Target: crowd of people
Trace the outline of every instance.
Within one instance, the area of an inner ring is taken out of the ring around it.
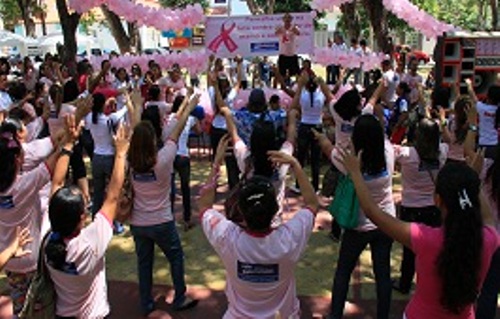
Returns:
[[[301,63],[293,51],[295,37],[301,33],[286,14],[283,27],[276,32],[282,37],[283,49],[275,67],[265,59],[253,64],[237,56],[229,62],[211,55],[205,83],[193,82],[209,92],[214,115],[209,123],[200,102],[179,66],[174,66],[165,73],[153,59],[145,71],[135,64],[130,70],[113,68],[107,59],[98,71],[86,60],[80,61],[74,75],[50,53],[39,66],[26,57],[15,71],[7,59],[0,59],[0,266],[6,273],[15,316],[21,313],[39,262],[45,264],[57,297],[55,311],[57,318],[106,318],[109,314],[104,256],[113,236],[124,231],[121,221],[127,220],[135,246],[140,299],[138,303],[144,317],[157,311],[152,295],[154,248],[157,244],[169,262],[174,290],[173,308],[179,312],[196,306],[198,301],[186,295],[183,249],[175,223],[175,174],[179,174],[183,201],[182,227],[187,231],[194,226],[191,198],[196,198],[201,227],[225,266],[228,308],[224,318],[300,318],[294,270],[307,245],[320,205],[318,200],[323,153],[329,165],[329,184],[348,176],[355,189],[359,206],[357,227],[342,229],[334,219],[331,236],[341,243],[333,280],[331,308],[327,318],[342,318],[352,272],[363,250],[370,245],[377,297],[377,319],[389,318],[393,289],[409,295],[415,272],[417,277],[414,293],[405,311],[404,318],[495,318],[500,281],[499,219],[500,203],[500,154],[497,150],[500,121],[500,85],[492,84],[484,100],[476,96],[472,83],[467,81],[468,94],[457,93],[454,101],[439,87],[428,98],[415,59],[394,68],[391,59],[384,61],[378,71],[367,74],[330,65],[327,81],[316,75],[309,60]],[[207,127],[212,153],[209,177],[198,194],[191,194],[189,137],[192,132],[199,133]],[[393,240],[404,246],[400,277],[392,281],[390,266]],[[283,218],[288,187],[302,197],[301,208],[286,222]],[[218,185],[228,182],[230,191],[225,200],[225,213],[213,209]],[[279,95],[267,98],[262,88],[273,85],[293,99],[288,109],[281,105]],[[395,173],[401,172],[402,198],[398,210],[392,193]],[[239,90],[252,89],[246,107],[236,110],[233,104]],[[122,211],[123,189],[130,187],[133,198],[130,212]],[[366,41],[352,42],[354,50],[366,50]],[[91,185],[85,164],[87,157],[91,163]],[[223,165],[227,171],[227,181],[220,180]],[[307,163],[312,167],[310,177],[303,169]],[[323,196],[334,197],[335,185],[329,191]],[[338,34],[332,46],[342,45]],[[287,183],[287,175],[293,175],[292,183]]]

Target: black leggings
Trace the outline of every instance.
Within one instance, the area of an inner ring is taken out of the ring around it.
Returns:
[[[305,163],[307,156],[310,155],[310,160],[312,175],[312,184],[316,192],[319,188],[320,162],[321,154],[321,150],[319,144],[316,140],[312,131],[312,128],[322,133],[322,125],[318,125],[300,124],[298,131],[298,138],[297,159],[303,168]]]
[[[240,172],[237,163],[234,153],[233,149],[231,146],[226,153],[225,162],[227,172],[229,188],[232,189],[238,184],[239,180],[239,176]],[[219,143],[223,136],[227,134],[227,130],[216,128],[212,126],[211,128],[210,137],[213,157],[215,157]]]

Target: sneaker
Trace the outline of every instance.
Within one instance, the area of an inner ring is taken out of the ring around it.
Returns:
[[[182,311],[187,310],[193,308],[197,305],[199,301],[195,299],[189,298],[191,297],[186,297],[184,301],[181,305],[178,306],[174,306],[174,310],[177,311]]]
[[[122,224],[116,221],[113,222],[114,226],[114,233],[115,235],[119,235],[123,233],[125,230]]]

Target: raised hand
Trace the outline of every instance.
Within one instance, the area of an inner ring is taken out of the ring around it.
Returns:
[[[297,159],[293,156],[283,152],[279,151],[268,151],[267,154],[269,156],[269,160],[276,165],[289,165],[298,164]]]
[[[348,150],[338,149],[338,154],[335,156],[337,160],[341,163],[349,174],[354,174],[352,173],[360,172],[360,167],[362,151],[359,152],[357,156],[356,156],[352,150],[352,146],[347,149]]]
[[[126,155],[128,151],[130,142],[129,139],[129,129],[126,125],[122,124],[120,124],[115,135],[114,136],[114,144],[117,156],[118,155]]]
[[[214,165],[219,166],[221,165],[226,155],[228,144],[230,140],[230,138],[229,134],[225,134],[220,141],[217,149],[214,161]]]
[[[73,115],[66,115],[64,121],[65,135],[66,141],[75,144],[78,139],[80,135],[81,131],[81,127],[80,123],[76,123],[75,116]]]
[[[16,235],[13,241],[10,243],[9,248],[12,253],[12,257],[16,258],[20,258],[28,255],[32,253],[31,250],[25,250],[24,248],[25,246],[33,241],[33,239],[30,235],[30,232],[28,228],[22,228],[18,226],[16,230]]]

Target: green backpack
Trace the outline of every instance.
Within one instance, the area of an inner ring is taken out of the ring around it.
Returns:
[[[44,261],[44,252],[47,240],[50,236],[50,232],[44,236],[38,258],[37,271],[30,285],[23,308],[19,316],[20,319],[52,319],[56,317],[56,293],[46,265]]]
[[[341,227],[345,229],[353,229],[358,226],[359,208],[359,204],[354,185],[351,179],[348,175],[341,175],[339,179],[334,198],[328,209],[330,213]]]

